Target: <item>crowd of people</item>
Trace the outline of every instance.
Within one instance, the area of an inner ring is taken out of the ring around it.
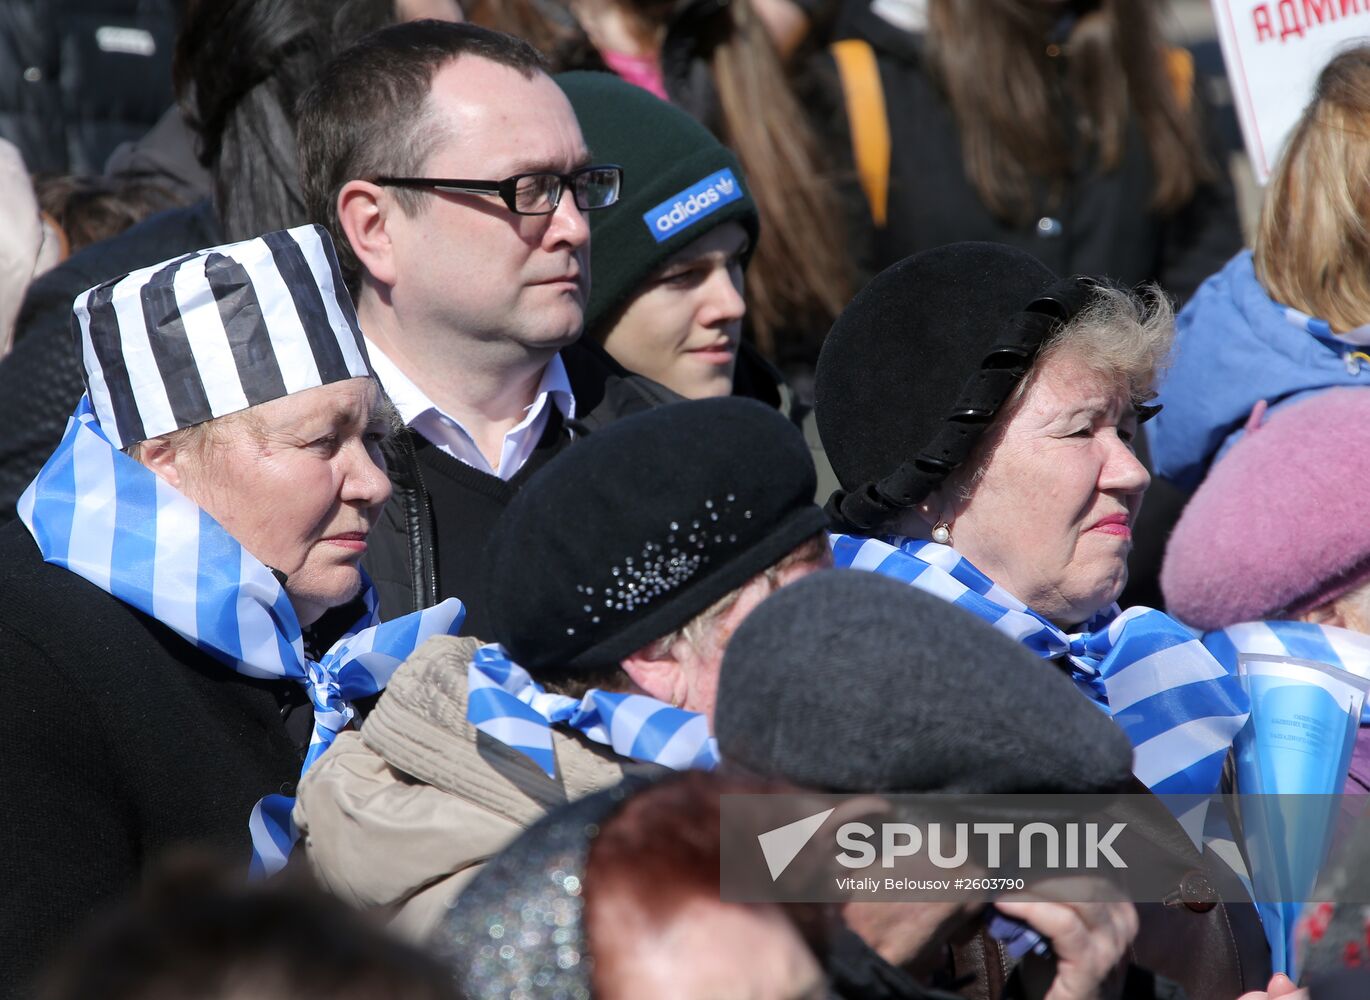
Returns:
[[[1251,711],[1236,666],[1242,653],[1286,652],[1370,677],[1370,539],[1357,506],[1370,412],[1366,210],[1370,198],[1370,46],[1341,52],[1326,68],[1265,194],[1253,250],[1243,250],[1230,180],[1189,55],[1166,45],[1152,0],[193,0],[137,9],[93,34],[103,52],[166,55],[173,108],[101,111],[131,123],[101,173],[90,147],[52,171],[56,98],[0,94],[0,177],[14,219],[0,249],[0,655],[8,750],[0,791],[11,817],[0,837],[0,996],[82,998],[369,996],[507,998],[1247,998],[1365,996],[1360,910],[1350,902],[1309,909],[1300,987],[1273,970],[1269,926],[1223,858],[1199,848],[1165,903],[981,895],[959,902],[740,903],[719,893],[724,795],[1121,794],[1140,800],[1233,792],[1232,748]],[[1049,954],[1009,951],[989,914],[1050,942]],[[1357,741],[1345,791],[1370,793],[1370,737]],[[1152,835],[1194,847],[1176,816],[1147,809]],[[51,24],[0,18],[17,54]],[[1330,878],[1344,886],[1365,846],[1352,842]],[[1154,475],[1171,491],[1158,513],[1141,514]],[[1198,871],[1222,892],[1195,896]]]

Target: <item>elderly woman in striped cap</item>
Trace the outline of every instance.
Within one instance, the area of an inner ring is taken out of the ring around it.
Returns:
[[[134,885],[149,862],[184,844],[222,853],[266,874],[282,865],[295,836],[290,820],[294,783],[356,714],[352,701],[377,693],[396,666],[427,636],[457,630],[463,614],[458,601],[379,625],[374,592],[359,565],[370,529],[390,491],[378,448],[391,424],[327,236],[318,227],[304,227],[185,256],[102,283],[76,299],[73,324],[85,365],[87,389],[57,450],[19,501],[20,520],[1,532],[0,639],[7,745],[0,794],[9,814],[0,849],[6,860],[0,962],[16,975],[39,962],[76,920]]]

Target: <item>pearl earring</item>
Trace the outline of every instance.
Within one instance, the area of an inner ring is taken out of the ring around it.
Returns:
[[[932,540],[937,543],[944,545],[950,545],[952,540],[950,525],[944,520],[939,520],[933,528],[931,534]]]

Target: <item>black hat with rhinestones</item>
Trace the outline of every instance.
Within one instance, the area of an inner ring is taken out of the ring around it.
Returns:
[[[626,657],[684,625],[709,606],[772,565],[825,527],[826,517],[814,502],[815,472],[803,434],[775,410],[753,400],[727,397],[672,404],[619,420],[573,444],[533,475],[503,513],[487,545],[485,575],[493,637],[529,672],[615,666]]]

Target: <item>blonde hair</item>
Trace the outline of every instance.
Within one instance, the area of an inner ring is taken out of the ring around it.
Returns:
[[[1370,46],[1360,46],[1340,53],[1319,75],[1314,94],[1289,139],[1265,194],[1254,249],[1255,275],[1268,294],[1276,301],[1327,321],[1333,329],[1344,332],[1370,322],[1370,168]]]
[[[1088,305],[1047,338],[1034,362],[1032,370],[1016,387],[1008,402],[1009,407],[1023,397],[1034,372],[1040,371],[1045,363],[1062,354],[1070,354],[1081,359],[1096,373],[1125,383],[1134,402],[1143,402],[1155,395],[1155,385],[1169,355],[1174,339],[1174,308],[1168,296],[1155,284],[1144,285],[1138,293],[1100,283],[1094,287]]]

